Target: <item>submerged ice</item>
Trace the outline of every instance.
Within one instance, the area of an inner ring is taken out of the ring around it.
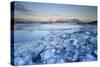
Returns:
[[[20,39],[16,40],[14,44],[14,57],[13,55],[14,61],[14,65],[19,65],[36,64],[48,64],[57,63],[72,62],[76,62],[89,61],[93,61],[97,60],[97,39],[96,26],[94,25],[73,25],[71,26],[73,27],[69,28],[71,25],[67,27],[67,26],[62,29],[57,29],[55,30],[54,26],[51,31],[51,28],[47,26],[49,25],[44,26],[48,28],[40,30],[40,27],[39,30],[35,30],[29,31],[21,30],[25,32],[24,33],[20,32],[22,35],[23,33],[24,39]],[[18,34],[16,34],[18,30],[15,30],[15,36],[17,35],[16,39],[17,37],[18,39]],[[27,28],[28,30],[31,28]],[[29,34],[24,34],[27,33]],[[21,38],[21,36],[19,37]],[[26,39],[25,37],[26,35]]]

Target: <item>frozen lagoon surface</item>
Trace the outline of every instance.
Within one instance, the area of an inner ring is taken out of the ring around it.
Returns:
[[[39,64],[47,64],[64,63],[75,62],[92,61],[96,61],[97,59],[97,26],[95,25],[84,24],[66,23],[58,23],[48,24],[50,23],[44,24],[38,24],[34,23],[36,24],[17,24],[15,25],[14,36],[11,37],[14,37],[14,43],[10,44],[13,45],[14,45],[11,57],[13,58],[12,61],[13,65],[22,65]]]

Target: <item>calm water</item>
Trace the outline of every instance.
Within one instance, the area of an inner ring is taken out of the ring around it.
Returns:
[[[51,33],[52,32],[59,32],[57,33],[61,32],[65,32],[64,31],[68,33],[72,33],[78,31],[84,30],[84,29],[88,31],[92,31],[92,32],[96,33],[96,25],[79,25],[72,23],[68,24],[70,23],[66,24],[68,23],[60,23],[62,24],[58,23],[54,23],[56,24],[17,24],[15,25],[14,38],[15,38],[14,41],[16,43],[20,42],[24,42],[32,40],[35,38],[36,39],[38,39],[38,37],[45,36]]]

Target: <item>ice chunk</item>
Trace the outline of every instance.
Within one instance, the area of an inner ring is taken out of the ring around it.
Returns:
[[[86,60],[89,61],[96,60],[96,58],[90,54],[86,54]]]
[[[24,65],[25,63],[23,59],[19,57],[15,58],[15,63],[14,61],[15,65]]]

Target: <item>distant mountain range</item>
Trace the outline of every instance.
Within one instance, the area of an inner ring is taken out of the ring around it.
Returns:
[[[88,22],[88,24],[92,24],[95,25],[93,24],[97,25],[97,21],[90,21],[92,22]]]
[[[90,21],[84,22],[80,20],[76,19],[65,19],[67,20],[63,20],[53,21],[23,21],[15,20],[15,23],[25,24],[36,23],[50,23],[48,24],[52,23],[50,24],[55,23],[71,23],[84,24],[82,23],[87,24],[97,24],[97,21]]]

